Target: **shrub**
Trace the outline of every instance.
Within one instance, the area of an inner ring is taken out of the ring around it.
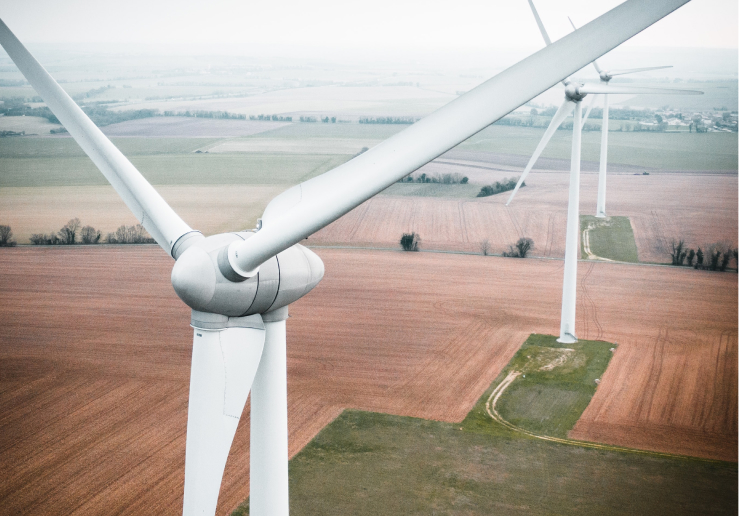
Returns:
[[[530,250],[534,248],[534,241],[530,238],[524,237],[517,240],[516,247],[521,258],[525,258]]]
[[[53,232],[49,234],[32,234],[30,238],[31,244],[36,245],[58,245],[62,243],[57,233]]]
[[[518,179],[510,179],[504,178],[502,181],[494,183],[490,185],[484,186],[482,188],[476,197],[484,197],[493,195],[514,189],[517,183]],[[521,187],[525,186],[525,182],[521,183]]]
[[[526,258],[529,251],[534,248],[534,243],[532,239],[527,237],[522,237],[517,241],[515,245],[509,246],[509,250],[503,253],[503,257],[507,257]]]
[[[690,267],[694,264],[692,263],[694,259],[696,254],[694,250],[692,249],[691,248],[688,252],[686,259],[687,261],[687,265]]]
[[[400,243],[404,251],[418,251],[419,241],[420,243],[420,237],[414,232],[410,233],[404,233],[400,239]]]
[[[719,260],[722,253],[720,249],[713,249],[709,251],[709,270],[714,271],[718,270],[719,264]]]
[[[696,252],[696,261],[695,268],[697,269],[702,268],[703,263],[704,259],[704,254],[701,248],[698,248]]]
[[[6,225],[0,225],[0,247],[12,247],[16,245],[16,241],[12,238],[13,236],[12,231],[10,226]]]
[[[487,238],[480,243],[480,247],[481,253],[485,256],[489,255],[490,250],[490,246],[489,241]]]
[[[685,259],[687,254],[687,250],[684,246],[684,242],[681,238],[678,242],[674,238],[671,243],[672,251],[670,252],[672,261],[672,265],[678,266],[683,265]]]
[[[725,251],[722,256],[722,259],[719,268],[720,271],[726,271],[727,268],[731,258],[731,251]]]

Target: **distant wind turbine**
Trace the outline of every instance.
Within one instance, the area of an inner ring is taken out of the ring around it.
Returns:
[[[573,343],[577,341],[575,330],[577,273],[577,260],[579,244],[579,200],[580,178],[581,142],[582,126],[592,108],[593,102],[583,120],[581,102],[587,94],[630,94],[649,93],[672,94],[703,94],[699,91],[627,86],[610,86],[606,80],[604,84],[584,84],[566,79],[561,82],[565,87],[565,98],[555,114],[517,183],[506,204],[509,205],[535,163],[557,129],[574,110],[573,136],[572,141],[570,181],[569,189],[562,304],[559,343]],[[551,41],[534,5],[532,0],[528,0],[529,4],[546,45],[551,45]],[[603,189],[605,197],[605,181],[602,182]],[[603,175],[606,168],[601,168]]]
[[[609,94],[604,92],[601,132],[601,148],[599,168],[599,175],[598,190],[596,212],[595,216],[599,218],[606,218],[606,177],[608,146],[609,118]],[[602,83],[607,86],[612,78],[615,76],[661,69],[672,68],[672,65],[616,70],[602,70],[595,59],[592,63],[598,74]],[[567,17],[574,30],[578,30],[577,29],[571,18]],[[587,114],[592,108],[594,102],[592,102]]]

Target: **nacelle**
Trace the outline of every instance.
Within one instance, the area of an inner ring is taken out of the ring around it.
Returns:
[[[176,293],[188,306],[197,311],[236,317],[269,312],[285,306],[299,299],[315,287],[323,277],[324,265],[320,258],[310,250],[298,244],[294,245],[263,263],[256,275],[247,279],[234,275],[227,262],[228,247],[232,242],[249,238],[253,232],[239,232],[216,235],[193,242],[178,258],[172,270],[171,281]]]

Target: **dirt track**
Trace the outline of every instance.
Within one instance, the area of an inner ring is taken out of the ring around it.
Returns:
[[[19,248],[0,251],[0,309],[4,323],[0,341],[0,461],[4,474],[0,502],[8,514],[109,514],[176,513],[181,508],[191,337],[188,309],[176,298],[168,281],[172,262],[155,246],[104,248]],[[505,259],[474,256],[334,250],[318,250],[326,265],[326,278],[313,293],[292,307],[288,329],[290,450],[292,456],[346,406],[448,421],[460,421],[531,332],[557,332],[562,261]],[[736,274],[607,264],[581,266],[577,332],[583,338],[616,341],[620,344],[591,404],[573,432],[577,438],[727,460],[737,459],[737,278]],[[219,514],[226,514],[248,494],[248,408],[236,437],[222,487]]]

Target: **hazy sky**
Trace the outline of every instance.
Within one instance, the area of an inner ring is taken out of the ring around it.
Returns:
[[[343,51],[446,48],[507,48],[540,47],[541,41],[526,0],[453,0],[375,0],[369,3],[340,0],[204,1],[182,0],[2,0],[0,16],[25,43],[69,43],[106,42],[144,44],[156,48],[212,51],[230,46],[233,51],[248,52],[262,46],[338,49]],[[694,0],[624,45],[635,46],[737,48],[737,0]],[[570,32],[567,15],[579,26],[618,5],[620,0],[538,0],[537,6],[553,40]]]

